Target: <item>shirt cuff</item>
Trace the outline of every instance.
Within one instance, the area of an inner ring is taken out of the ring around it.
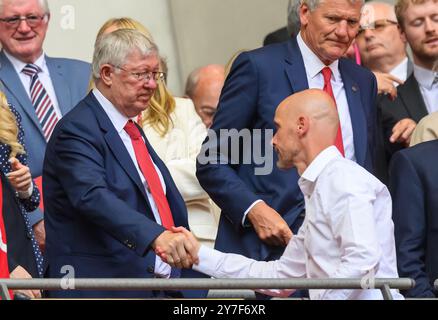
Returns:
[[[249,212],[257,203],[262,202],[264,201],[260,199],[255,201],[254,201],[244,213],[242,221],[242,226],[244,227],[248,227],[250,225],[246,218],[248,213],[249,213]]]
[[[33,182],[31,182],[31,184],[27,191],[17,191],[19,199],[26,199],[30,198],[33,192],[33,188],[34,188]]]
[[[193,270],[206,274],[213,277],[216,277],[218,273],[218,269],[217,267],[225,254],[221,252],[203,245],[201,245],[198,253],[199,263],[193,265]]]

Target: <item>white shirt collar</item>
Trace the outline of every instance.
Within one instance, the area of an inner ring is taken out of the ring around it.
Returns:
[[[96,88],[94,88],[92,92],[102,107],[119,134],[124,131],[124,128],[126,124],[129,120],[131,120],[135,122],[135,117],[133,118],[129,118],[124,115]]]
[[[301,176],[298,182],[300,188],[304,195],[309,196],[313,193],[314,185],[317,179],[329,162],[330,163],[334,159],[338,158],[342,158],[341,154],[335,146],[330,146],[319,153],[306,169]]]
[[[297,38],[298,45],[302,55],[307,75],[312,79],[317,76],[326,65],[321,61],[318,57],[307,45],[304,41],[301,35],[300,31]],[[328,66],[331,70],[333,75],[333,79],[335,82],[342,81],[338,66],[339,64],[339,60],[335,60],[333,63]]]
[[[390,71],[389,73],[394,76],[400,79],[401,80],[405,81],[407,77],[408,59],[407,57],[403,59],[400,64],[399,64]]]
[[[21,73],[23,69],[28,63],[26,63],[9,54],[8,52],[4,50],[4,52],[6,56],[13,66],[17,73],[17,74],[21,74]],[[44,73],[48,72],[44,53],[42,53],[38,59],[32,64],[34,64],[40,68]]]
[[[435,77],[435,72],[431,70],[423,68],[414,64],[414,75],[419,84],[423,87],[427,89],[432,89],[432,85]]]

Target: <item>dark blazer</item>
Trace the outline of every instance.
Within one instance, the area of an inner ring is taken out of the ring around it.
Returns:
[[[76,278],[154,278],[155,255],[150,245],[165,229],[156,223],[146,193],[134,164],[116,130],[94,95],[91,93],[58,123],[47,146],[43,175],[44,183],[45,221],[47,238],[46,249],[47,258],[49,263],[48,277],[58,278],[63,276],[62,267],[68,265],[73,266]],[[144,137],[149,151],[154,162],[162,173],[166,186],[166,194],[176,226],[183,226],[188,228],[187,213],[184,202],[174,183],[168,170]],[[150,291],[137,292],[115,291],[54,291],[49,295],[56,297],[148,297],[156,296]],[[174,274],[178,274],[181,270],[173,270]]]
[[[393,200],[393,217],[395,228],[395,235],[399,276],[413,278],[416,282],[415,288],[406,292],[408,297],[438,297],[438,292],[433,287],[433,283],[438,277],[438,192],[438,139],[416,145],[398,152],[393,156],[390,167],[390,189]]]
[[[396,144],[390,144],[389,139],[392,133],[392,129],[396,123],[405,118],[413,119],[417,123],[428,114],[428,112],[421,93],[418,83],[413,74],[405,81],[407,82],[397,87],[397,98],[393,101],[386,97],[382,98],[379,103],[379,110],[382,126],[383,134],[387,152],[391,155],[395,152],[403,148],[403,146]]]
[[[255,200],[261,199],[280,213],[295,234],[303,221],[299,218],[304,208],[303,197],[297,183],[298,175],[296,170],[280,171],[275,165],[278,159],[271,145],[271,139],[274,128],[273,120],[276,108],[281,101],[290,95],[308,88],[307,78],[303,61],[296,38],[289,41],[264,47],[253,51],[242,53],[236,60],[222,90],[217,113],[210,131],[209,136],[204,143],[197,165],[197,176],[202,186],[222,211],[216,243],[216,248],[222,251],[238,253],[259,260],[271,260],[280,256],[285,248],[266,246],[258,237],[252,226],[241,227],[244,213]],[[377,92],[376,80],[372,73],[346,59],[341,59],[339,66],[346,92],[353,128],[355,152],[358,163],[371,171],[373,167],[374,141],[376,120],[375,109],[375,100]],[[240,142],[237,149],[240,153],[240,157],[231,158],[227,139],[221,139],[217,145],[212,136],[220,137],[220,129],[260,129],[249,133],[252,141]],[[250,161],[242,161],[246,156],[253,154],[251,149],[253,144],[258,148],[263,145],[261,155],[265,154],[264,148],[274,155],[267,164],[273,169],[267,174],[255,175],[255,169],[265,166],[251,157]],[[204,154],[208,154],[213,161],[202,160]]]
[[[282,42],[287,41],[291,38],[287,29],[287,27],[283,27],[270,33],[264,38],[263,45],[264,46],[268,45]]]
[[[18,266],[22,266],[32,277],[37,278],[39,277],[34,254],[32,246],[31,235],[27,229],[21,210],[20,205],[14,191],[1,170],[0,170],[3,198],[3,206],[2,210],[7,240],[8,251],[7,251],[9,270],[11,272]]]
[[[41,176],[46,145],[46,141],[42,131],[41,126],[29,97],[16,71],[11,63],[2,50],[0,53],[0,77],[1,89],[5,94],[9,103],[15,107],[21,116],[28,156],[29,167],[34,178]],[[64,116],[69,111],[82,99],[86,96],[91,73],[91,69],[90,64],[78,60],[59,58],[53,58],[46,56],[46,62],[61,112]],[[38,210],[34,214],[30,214],[29,218],[32,224],[42,219],[42,213]]]

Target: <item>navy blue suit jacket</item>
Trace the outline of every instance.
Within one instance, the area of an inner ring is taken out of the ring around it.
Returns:
[[[402,150],[394,154],[390,166],[390,189],[393,199],[393,221],[394,219],[398,270],[400,277],[410,277],[416,281],[416,287],[406,292],[407,297],[438,297],[438,293],[433,287],[433,283],[438,277],[438,180],[438,140],[418,144],[413,147]]]
[[[91,93],[58,123],[48,144],[45,158],[43,175],[44,183],[45,221],[47,238],[46,252],[49,265],[48,276],[58,278],[63,276],[61,268],[66,265],[73,266],[76,278],[149,278],[154,276],[155,255],[151,247],[152,243],[165,229],[156,222],[149,204],[147,196],[135,166],[120,137],[110,120],[92,93]],[[149,153],[161,172],[166,184],[166,194],[176,226],[188,227],[187,212],[184,202],[167,169],[144,136]],[[54,297],[151,297],[153,292],[117,292],[64,291],[51,293]]]
[[[295,234],[302,223],[302,218],[298,219],[303,211],[303,197],[297,183],[298,177],[296,169],[281,171],[276,167],[277,157],[274,151],[274,157],[272,173],[265,175],[255,175],[255,167],[264,167],[253,160],[248,164],[243,163],[242,158],[231,161],[230,152],[221,154],[220,151],[228,150],[228,140],[222,139],[217,145],[217,159],[222,158],[222,162],[202,164],[201,158],[214,140],[206,138],[197,165],[197,176],[202,186],[222,210],[216,244],[216,248],[223,251],[238,253],[259,260],[269,260],[278,258],[285,248],[266,246],[258,237],[252,226],[242,227],[243,214],[251,204],[259,198],[279,212]],[[251,154],[253,143],[257,145],[265,145],[272,150],[269,139],[264,133],[274,129],[274,114],[279,103],[293,93],[308,89],[307,79],[303,59],[296,40],[296,37],[287,42],[272,45],[241,54],[236,60],[222,90],[217,112],[211,128],[218,137],[221,129],[260,129],[262,134],[251,132],[254,141],[239,144],[240,154]],[[375,102],[377,91],[375,77],[368,71],[349,60],[341,59],[339,66],[346,92],[353,128],[355,152],[358,163],[371,171],[373,167],[373,152],[376,121]]]
[[[22,118],[22,124],[24,131],[26,150],[28,157],[28,164],[33,178],[41,176],[46,145],[46,141],[42,131],[40,123],[36,115],[35,110],[25,88],[23,86],[17,73],[12,64],[2,50],[0,53],[0,75],[1,89],[5,94],[9,103],[13,105],[20,114]],[[86,96],[88,88],[91,71],[90,64],[82,61],[62,58],[53,58],[46,56],[46,62],[62,115],[64,115],[69,111],[82,99]],[[42,219],[42,213],[38,211],[34,214],[30,214],[29,218],[32,224]]]

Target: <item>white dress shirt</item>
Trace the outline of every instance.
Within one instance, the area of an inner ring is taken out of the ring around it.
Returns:
[[[390,74],[395,77],[403,81],[406,81],[408,74],[408,59],[406,56],[406,58],[402,60],[402,62],[392,69],[389,73]],[[400,83],[394,82],[394,85],[397,87],[399,84]]]
[[[333,145],[321,152],[308,167],[299,180],[299,185],[305,197],[306,214],[304,222],[297,235],[293,236],[281,258],[275,261],[256,261],[237,254],[227,254],[202,246],[199,252],[199,265],[194,265],[194,269],[218,278],[312,278],[316,279],[331,278],[397,278],[394,230],[391,214],[391,199],[387,188],[368,172],[353,161],[344,158]],[[383,299],[381,293],[378,289],[362,290],[341,290],[309,290],[311,299]],[[259,290],[270,295],[287,296],[292,290]],[[395,300],[404,298],[396,290],[392,290]]]
[[[339,63],[338,59],[328,66],[332,72],[331,83],[334,96],[336,101],[339,117],[342,135],[345,157],[353,161],[356,161],[351,118],[345,90],[342,78],[338,67]],[[323,90],[324,86],[324,78],[321,72],[326,66],[306,44],[302,38],[301,33],[299,33],[297,37],[297,41],[303,60],[309,87],[309,89],[319,89]],[[262,200],[257,200],[245,211],[242,223],[243,226],[244,224],[248,213],[255,205]]]
[[[414,75],[419,85],[422,96],[429,114],[438,111],[438,82],[433,84],[436,74],[436,72],[421,67],[414,64]]]
[[[33,63],[38,66],[42,71],[38,73],[38,77],[43,85],[47,93],[51,100],[58,119],[62,119],[62,113],[59,107],[59,105],[54,88],[46,62],[44,53]],[[21,61],[4,51],[5,54],[13,66],[17,73],[30,100],[31,100],[30,88],[31,82],[31,77],[27,75],[22,72],[23,68],[28,64]]]
[[[139,176],[146,192],[146,194],[154,216],[157,223],[161,225],[161,220],[158,209],[152,195],[148,190],[147,182],[137,162],[133,145],[130,137],[124,129],[126,123],[130,120],[135,121],[136,117],[131,119],[122,114],[97,88],[93,89],[93,93],[107,115],[118,133],[130,156],[137,170]],[[160,259],[160,257],[156,256],[155,265],[155,275],[169,279],[171,271],[171,267]],[[155,169],[157,172],[165,195],[166,193],[166,186],[164,180],[160,171],[154,162]]]

